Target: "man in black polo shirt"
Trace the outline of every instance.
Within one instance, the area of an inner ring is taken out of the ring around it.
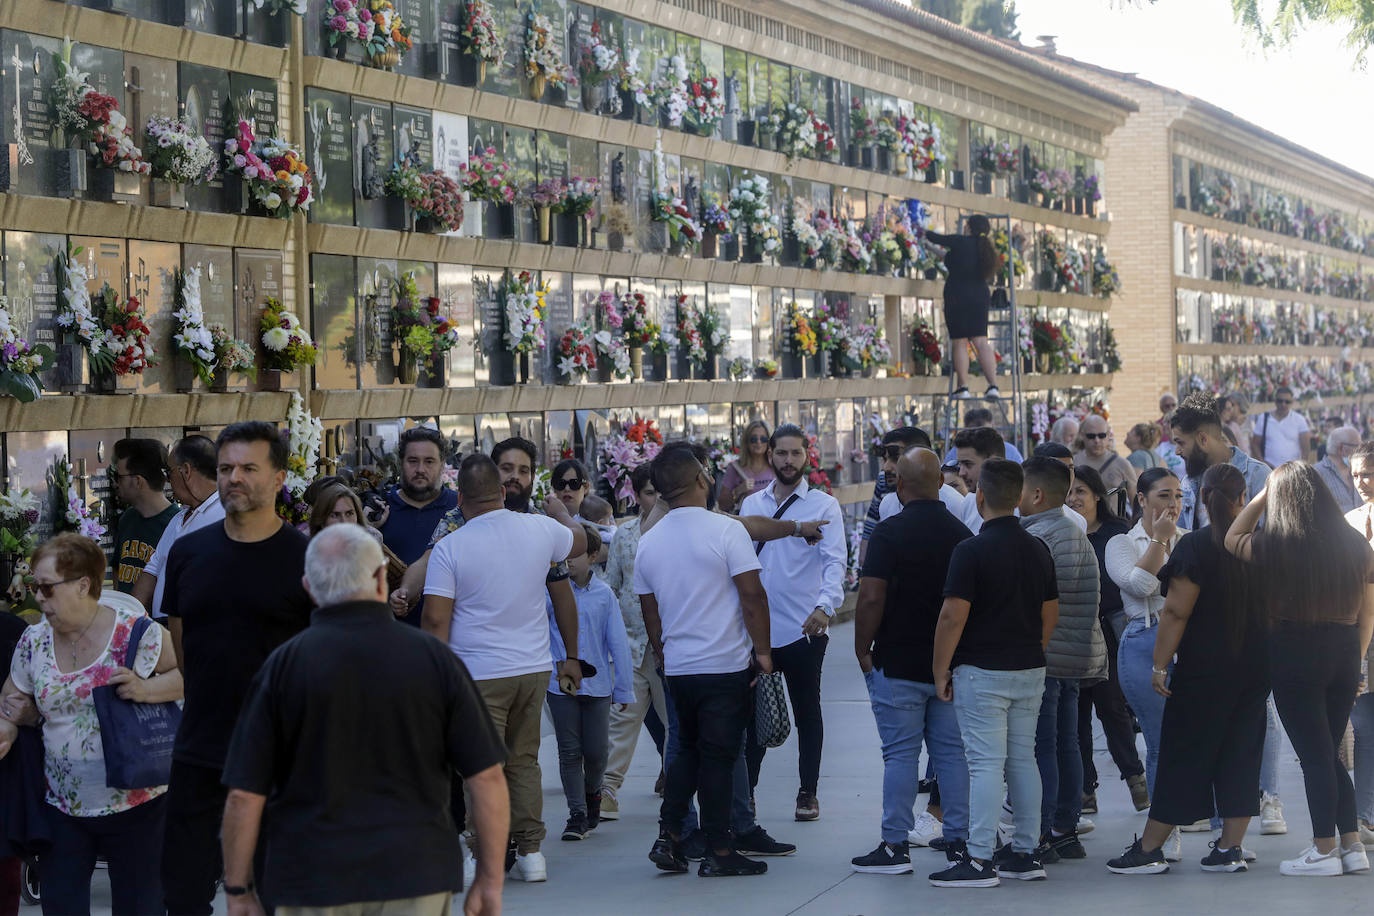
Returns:
[[[311,541],[305,560],[307,587],[321,607],[312,613],[312,626],[274,651],[254,679],[231,744],[223,778],[230,792],[224,814],[225,889],[231,911],[254,912],[253,857],[265,806],[269,806],[266,878],[272,900],[281,908],[307,908],[312,912],[366,902],[380,910],[423,916],[448,914],[451,894],[462,889],[458,837],[448,811],[450,767],[461,772],[472,795],[480,849],[476,878],[469,892],[467,913],[499,912],[509,808],[502,766],[506,752],[468,670],[445,644],[411,628],[395,626],[387,603],[386,563],[375,540],[360,526],[340,525],[324,530]]]
[[[1025,880],[1045,878],[1043,866],[1032,854],[1037,846],[1042,785],[1033,749],[1045,677],[1045,648],[1058,620],[1058,595],[1052,556],[1044,543],[1024,530],[1013,513],[1020,501],[1024,481],[1022,467],[1004,459],[990,458],[981,464],[976,501],[984,522],[979,535],[956,546],[951,559],[935,641],[933,675],[940,697],[954,702],[969,770],[970,827],[966,855],[951,867],[930,877],[932,885],[944,887],[996,887],[1000,876]],[[1011,848],[994,857],[1004,775],[1015,814],[1015,831]]]
[[[274,505],[285,478],[287,446],[274,424],[262,422],[233,423],[220,434],[217,444],[217,485],[226,518],[177,540],[169,553],[163,604],[185,683],[185,704],[175,744],[169,785],[162,865],[164,895],[168,912],[177,916],[209,916],[221,871],[219,833],[226,792],[221,777],[230,738],[252,678],[273,649],[308,626],[312,602],[301,583],[308,538],[278,518]]]
[[[903,505],[900,513],[877,524],[863,566],[855,622],[855,651],[866,682],[883,749],[884,767],[882,841],[872,853],[851,860],[855,872],[902,875],[913,871],[907,847],[919,777],[919,753],[923,738],[930,750],[941,789],[945,837],[953,854],[961,851],[968,834],[968,773],[953,704],[937,700],[932,665],[935,634],[951,554],[959,543],[973,537],[965,525],[952,515],[940,498],[942,475],[939,457],[927,447],[908,450],[898,461],[896,495]]]

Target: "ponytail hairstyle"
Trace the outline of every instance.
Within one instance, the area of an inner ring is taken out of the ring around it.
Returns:
[[[1209,520],[1209,536],[1216,549],[1219,579],[1224,597],[1219,603],[1232,654],[1238,653],[1242,648],[1247,615],[1251,612],[1247,596],[1249,579],[1243,562],[1225,548],[1224,541],[1227,533],[1245,501],[1247,490],[1246,478],[1233,464],[1223,463],[1208,468],[1202,478],[1201,499],[1207,509]]]
[[[999,271],[1001,259],[990,238],[991,226],[987,217],[982,215],[971,215],[967,221],[967,232],[976,239],[978,251],[978,263],[979,273],[985,283],[991,283]]]
[[[1155,467],[1143,471],[1137,480],[1136,498],[1130,522],[1132,526],[1140,523],[1144,515],[1144,500],[1160,481],[1169,478],[1178,481],[1177,475],[1166,467]]]

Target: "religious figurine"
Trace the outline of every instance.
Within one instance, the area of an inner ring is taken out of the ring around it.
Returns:
[[[369,139],[362,147],[361,162],[361,191],[363,199],[378,199],[385,196],[385,176],[380,159],[380,133],[373,129],[369,120],[367,124]]]
[[[613,202],[618,203],[624,203],[626,199],[624,180],[624,151],[619,151],[613,158],[611,164],[611,179],[610,183]]]
[[[737,138],[737,126],[741,111],[739,96],[740,81],[736,71],[731,71],[724,81],[724,113],[722,123],[722,138],[729,142],[735,142]]]
[[[698,190],[695,176],[687,175],[684,182],[683,193],[683,202],[689,212],[695,214],[697,211],[697,206]]]

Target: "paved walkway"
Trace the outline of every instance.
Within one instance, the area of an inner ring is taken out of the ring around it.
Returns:
[[[542,755],[549,882],[536,885],[507,882],[503,910],[509,916],[548,916],[552,913],[593,914],[721,914],[833,916],[880,916],[924,911],[1037,914],[1089,913],[1134,914],[1187,913],[1368,912],[1374,900],[1374,874],[1322,880],[1280,877],[1277,862],[1299,852],[1309,831],[1298,763],[1285,742],[1280,782],[1291,832],[1286,836],[1260,837],[1256,823],[1245,843],[1260,855],[1249,874],[1204,874],[1195,864],[1207,851],[1208,834],[1184,834],[1184,861],[1159,877],[1118,877],[1106,872],[1104,861],[1120,852],[1144,825],[1144,815],[1133,812],[1124,784],[1112,779],[1100,789],[1096,831],[1084,837],[1089,859],[1050,866],[1047,882],[1006,882],[997,889],[942,890],[930,887],[924,876],[942,866],[943,856],[928,850],[913,850],[915,876],[854,875],[849,859],[876,846],[881,807],[881,754],[863,682],[852,654],[852,624],[834,629],[823,684],[827,744],[819,793],[823,818],[803,825],[792,820],[796,757],[795,738],[767,756],[757,796],[760,822],[778,839],[799,845],[795,856],[769,860],[769,874],[756,878],[711,879],[659,873],[645,857],[656,834],[658,800],[651,791],[659,766],[652,742],[644,734],[621,796],[622,819],[604,824],[586,841],[566,844],[557,838],[566,817],[551,734],[546,734]],[[108,889],[102,873],[95,881],[96,913],[108,912]],[[1105,778],[1116,772],[1098,733],[1097,767]]]

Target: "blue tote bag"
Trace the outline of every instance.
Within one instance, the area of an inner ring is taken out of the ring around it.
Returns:
[[[115,686],[107,685],[93,689],[92,694],[99,722],[106,772],[107,785],[111,788],[130,790],[166,785],[169,780],[174,742],[181,718],[181,710],[175,702],[141,703],[124,700],[118,696]],[[153,622],[145,615],[134,623],[123,666],[132,671],[141,638]]]

